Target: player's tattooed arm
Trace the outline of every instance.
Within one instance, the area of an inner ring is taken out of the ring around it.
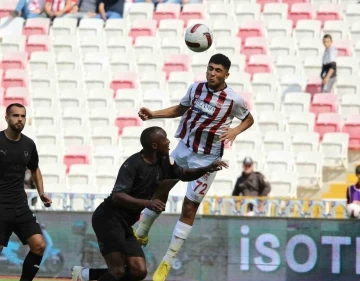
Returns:
[[[198,179],[208,173],[210,173],[221,170],[224,166],[224,168],[228,168],[228,164],[222,161],[216,161],[211,164],[207,166],[203,167],[187,169],[184,169],[183,174],[183,176],[179,179],[182,181],[192,181]]]

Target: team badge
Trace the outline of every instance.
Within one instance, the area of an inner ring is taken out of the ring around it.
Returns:
[[[26,157],[28,157],[28,151],[24,151],[25,158]]]

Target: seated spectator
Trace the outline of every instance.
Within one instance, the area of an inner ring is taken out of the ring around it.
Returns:
[[[97,4],[97,0],[79,0],[73,7],[69,14],[67,14],[63,17],[70,18],[75,18],[79,19],[86,18],[91,18],[96,16]]]
[[[349,186],[347,189],[347,204],[355,203],[356,204],[360,204],[360,165],[356,167],[355,172],[356,175],[358,179],[358,182],[353,185]]]
[[[250,157],[246,157],[243,161],[243,171],[240,177],[238,178],[233,191],[232,196],[258,196],[262,197],[263,196],[267,196],[271,190],[270,184],[266,180],[263,174],[259,172],[254,172],[253,161]],[[249,211],[247,215],[252,216],[254,215],[253,208],[253,204],[249,204],[248,209]],[[258,211],[263,211],[263,205],[261,201],[258,207]]]
[[[13,11],[9,14],[13,17],[16,17],[20,15],[25,19],[31,18],[46,17],[46,15],[44,12],[44,8],[45,0],[32,0],[28,1],[24,0],[19,0],[14,11]]]
[[[61,17],[68,13],[72,10],[72,8],[76,2],[75,0],[46,0],[45,7],[44,9],[47,16],[51,19],[55,18],[56,17]]]
[[[101,18],[105,21],[108,19],[116,19],[121,18],[123,17],[124,7],[125,0],[99,0],[97,1],[98,5],[98,13],[95,17],[95,18]]]

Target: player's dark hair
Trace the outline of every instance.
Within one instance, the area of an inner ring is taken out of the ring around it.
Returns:
[[[331,40],[332,42],[332,36],[329,34],[325,34],[323,37],[323,39],[327,39],[327,38]]]
[[[214,55],[210,58],[209,63],[212,63],[221,65],[227,70],[229,70],[231,66],[231,62],[229,58],[228,57],[224,55],[219,53]]]
[[[161,127],[153,126],[143,130],[142,134],[141,132],[140,140],[141,144],[144,149],[150,149],[153,142],[153,136],[159,133],[167,135],[166,134],[166,132]]]
[[[9,105],[8,105],[6,109],[6,115],[9,116],[11,112],[12,107],[24,108],[26,107],[19,103],[13,103]]]

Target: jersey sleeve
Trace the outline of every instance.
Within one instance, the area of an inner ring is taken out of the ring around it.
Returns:
[[[186,107],[190,107],[191,106],[191,102],[192,98],[191,93],[193,85],[191,85],[188,90],[184,97],[181,99],[180,104],[181,105]]]
[[[134,167],[131,163],[127,162],[125,162],[121,167],[119,170],[118,174],[113,191],[115,193],[129,193],[133,185],[134,180],[136,173],[136,171]]]
[[[27,168],[32,171],[35,171],[38,167],[39,163],[39,159],[37,149],[35,144],[34,142],[34,146],[32,151],[31,152],[30,160],[29,161],[27,165]]]
[[[241,96],[237,95],[236,94],[236,98],[234,100],[234,104],[232,112],[233,116],[240,120],[244,120],[249,113],[250,113],[249,109],[248,109],[244,99]]]
[[[168,177],[171,179],[175,179],[177,180],[182,178],[184,174],[184,169],[180,166],[170,157],[169,158],[170,162],[169,171]]]

